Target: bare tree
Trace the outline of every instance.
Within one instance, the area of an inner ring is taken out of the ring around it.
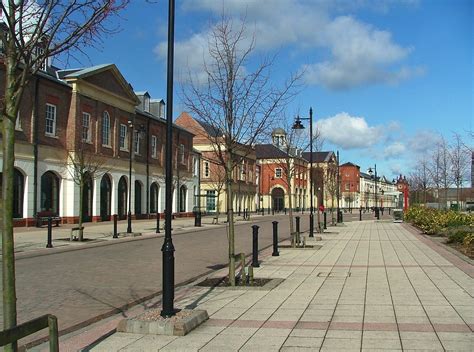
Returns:
[[[445,210],[447,207],[447,201],[448,189],[451,183],[450,179],[451,159],[449,155],[449,147],[444,137],[442,135],[438,144],[437,148],[439,151],[439,181],[443,188],[444,197],[443,202],[444,206],[443,207]]]
[[[427,200],[428,192],[430,188],[431,179],[429,171],[429,165],[426,159],[422,158],[417,161],[417,165],[415,169],[409,176],[409,181],[411,188],[416,194],[417,202],[426,204]],[[420,192],[422,197],[421,202],[420,201],[419,196]]]
[[[85,215],[84,212],[84,189],[86,184],[100,178],[109,171],[111,166],[109,160],[91,151],[87,150],[88,146],[83,143],[78,150],[71,150],[67,152],[66,170],[70,175],[73,181],[79,188],[79,221],[78,225],[79,229],[78,241],[83,241],[83,223]],[[106,164],[108,168],[104,168]]]
[[[469,157],[468,150],[465,145],[460,134],[454,132],[453,138],[453,142],[449,150],[451,165],[450,173],[453,184],[456,186],[456,200],[459,208],[460,194],[460,189],[467,178],[468,169],[469,163]]]
[[[280,88],[273,87],[270,80],[273,61],[266,59],[252,70],[253,66],[246,66],[255,48],[255,39],[246,37],[246,27],[244,22],[237,24],[223,16],[219,22],[211,28],[203,71],[206,81],[199,82],[189,73],[189,81],[182,87],[183,104],[200,119],[220,132],[208,137],[219,165],[225,169],[226,196],[228,224],[229,280],[231,285],[235,286],[235,258],[233,196],[234,170],[244,157],[253,152],[253,146],[261,140],[271,121],[294,95],[294,90],[298,77],[293,76]]]
[[[0,38],[3,50],[3,60],[5,67],[5,95],[1,105],[0,119],[2,124],[3,158],[2,181],[3,193],[2,249],[3,255],[3,292],[4,328],[11,328],[17,324],[13,227],[13,187],[14,167],[15,123],[24,91],[30,80],[43,64],[53,56],[61,54],[67,57],[74,50],[82,51],[84,47],[95,45],[104,34],[113,32],[113,28],[107,28],[107,20],[114,16],[127,4],[128,0],[94,0],[46,1],[38,2],[31,0],[5,0],[0,2],[0,7],[4,21],[0,31]],[[16,350],[17,343],[8,346],[6,350]]]
[[[293,212],[293,206],[294,186],[297,178],[307,183],[308,172],[307,161],[303,159],[301,154],[303,150],[308,150],[311,142],[313,143],[313,151],[319,151],[322,145],[322,140],[320,131],[316,126],[312,138],[300,130],[296,130],[292,129],[292,120],[283,114],[278,126],[283,129],[286,133],[284,140],[278,142],[278,147],[282,152],[279,156],[275,156],[274,160],[275,166],[282,170],[282,179],[288,191],[288,203],[289,229],[290,233],[294,233]],[[315,185],[313,181],[313,194]],[[311,196],[310,191],[307,192]]]

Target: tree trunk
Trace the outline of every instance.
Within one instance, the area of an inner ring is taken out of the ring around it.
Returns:
[[[228,157],[226,168],[226,182],[227,186],[226,195],[227,205],[228,237],[229,245],[228,249],[229,253],[229,281],[231,286],[235,286],[235,240],[234,217],[232,197],[233,193],[232,186],[232,161]]]
[[[12,90],[7,74],[7,86],[5,100],[7,116],[3,116],[2,127],[2,142],[3,162],[2,175],[3,179],[2,186],[3,203],[2,222],[2,252],[3,258],[2,262],[3,298],[3,317],[4,321],[3,325],[4,329],[11,328],[17,325],[16,296],[15,269],[14,243],[13,234],[13,202],[14,186],[13,182],[14,176],[14,144],[15,140],[14,131],[16,114],[12,102]],[[5,347],[5,351],[16,351],[17,347],[17,342]]]
[[[288,187],[288,204],[289,210],[288,214],[289,218],[289,225],[290,237],[294,230],[293,218],[293,214],[292,205],[293,207],[292,200],[292,194],[291,179],[287,179]]]

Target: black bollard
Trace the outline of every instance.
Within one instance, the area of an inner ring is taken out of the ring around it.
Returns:
[[[309,218],[309,237],[314,237],[314,214],[310,213]],[[318,225],[319,227],[319,224]]]
[[[114,214],[113,217],[113,238],[118,238],[117,225],[117,214]]]
[[[323,214],[324,222],[324,227],[322,228],[327,229],[327,214],[325,211]]]
[[[48,228],[47,233],[47,243],[46,248],[53,248],[52,241],[52,218],[50,217],[48,217],[47,224]]]
[[[157,212],[156,223],[156,233],[160,233],[160,214],[161,213]]]
[[[391,208],[388,208],[388,212],[390,216],[391,213]]]
[[[360,208],[359,211],[359,221],[362,221],[362,208]]]
[[[299,235],[300,231],[300,217],[298,216],[295,217],[296,221],[296,231]]]
[[[268,207],[268,210],[267,214],[270,215],[270,207]]]
[[[275,213],[275,209],[273,207],[272,209],[272,215],[276,214]]]
[[[287,213],[287,208],[285,206],[284,211],[285,216]]]
[[[259,267],[258,256],[258,232],[259,226],[257,225],[252,225],[253,244],[252,259],[252,267]]]
[[[278,224],[277,220],[272,222],[273,226],[273,251],[272,256],[279,256],[278,247]]]

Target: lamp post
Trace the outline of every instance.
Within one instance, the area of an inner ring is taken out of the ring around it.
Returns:
[[[133,122],[130,120],[128,120],[129,134],[130,132],[129,141],[129,179],[128,200],[128,209],[127,222],[128,220],[127,227],[127,233],[132,233],[131,204],[131,192],[132,186],[131,188],[132,180],[132,165],[133,143]]]
[[[241,164],[240,166],[240,173],[238,183],[238,195],[239,199],[238,210],[238,216],[242,215],[241,214],[241,205],[242,201],[241,192],[241,186],[242,178],[245,177],[246,173],[245,170]]]
[[[135,149],[133,136],[135,131],[140,134],[145,133],[145,127],[141,124],[138,129],[134,130],[133,120],[128,120],[128,125],[130,133],[129,142],[130,143],[129,150],[129,186],[128,195],[129,193],[128,202],[128,212],[127,216],[128,220],[127,227],[127,233],[132,233],[132,223],[131,204],[131,200],[132,178],[132,160],[133,160],[132,156],[134,153],[138,153],[138,149]],[[138,147],[139,149],[139,144]]]
[[[340,180],[339,161],[339,151],[337,151],[337,155],[336,159],[337,163],[337,179],[336,177],[337,183],[336,195],[337,197],[337,222],[340,223],[342,222],[342,217],[340,213]]]
[[[303,120],[309,120],[310,130],[310,161],[309,159],[310,165],[310,214],[309,218],[310,222],[309,227],[310,227],[309,232],[309,237],[314,237],[314,233],[313,202],[313,177],[312,173],[313,165],[313,128],[312,119],[313,111],[310,106],[309,114],[309,118],[302,118],[298,115],[292,128],[295,130],[301,130],[305,128],[301,122]]]
[[[161,316],[166,318],[175,315],[176,311],[174,308],[174,261],[175,263],[174,253],[175,249],[173,244],[171,235],[172,205],[172,179],[173,175],[172,168],[172,159],[173,115],[173,81],[174,59],[174,31],[175,9],[175,0],[169,0],[168,23],[167,71],[167,100],[166,121],[167,119],[165,153],[166,157],[165,188],[165,235],[163,245],[161,249],[162,253],[162,288],[163,292],[162,297],[162,307]]]
[[[375,216],[377,219],[378,220],[380,219],[378,206],[377,199],[377,176],[376,163],[374,166],[374,171],[372,171],[372,168],[369,168],[368,172],[371,177],[374,173],[374,181],[375,185],[374,189],[375,207]]]

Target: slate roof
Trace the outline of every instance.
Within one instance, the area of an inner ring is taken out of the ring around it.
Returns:
[[[103,64],[89,67],[85,68],[73,69],[61,70],[57,72],[59,78],[62,79],[65,77],[71,78],[80,77],[109,66],[110,66],[114,65],[109,63],[110,64]]]
[[[208,123],[198,119],[195,119],[195,121],[201,125],[209,136],[214,137],[218,137],[224,135],[224,132],[223,132],[218,128],[209,124]]]
[[[272,144],[257,144],[256,146],[255,144],[256,158],[259,159],[268,159],[283,158],[287,158],[288,154],[275,146]]]
[[[329,162],[330,157],[335,153],[331,151],[327,151],[325,152],[313,152],[313,163]],[[310,160],[310,152],[303,152],[302,155],[303,158],[309,162]]]

